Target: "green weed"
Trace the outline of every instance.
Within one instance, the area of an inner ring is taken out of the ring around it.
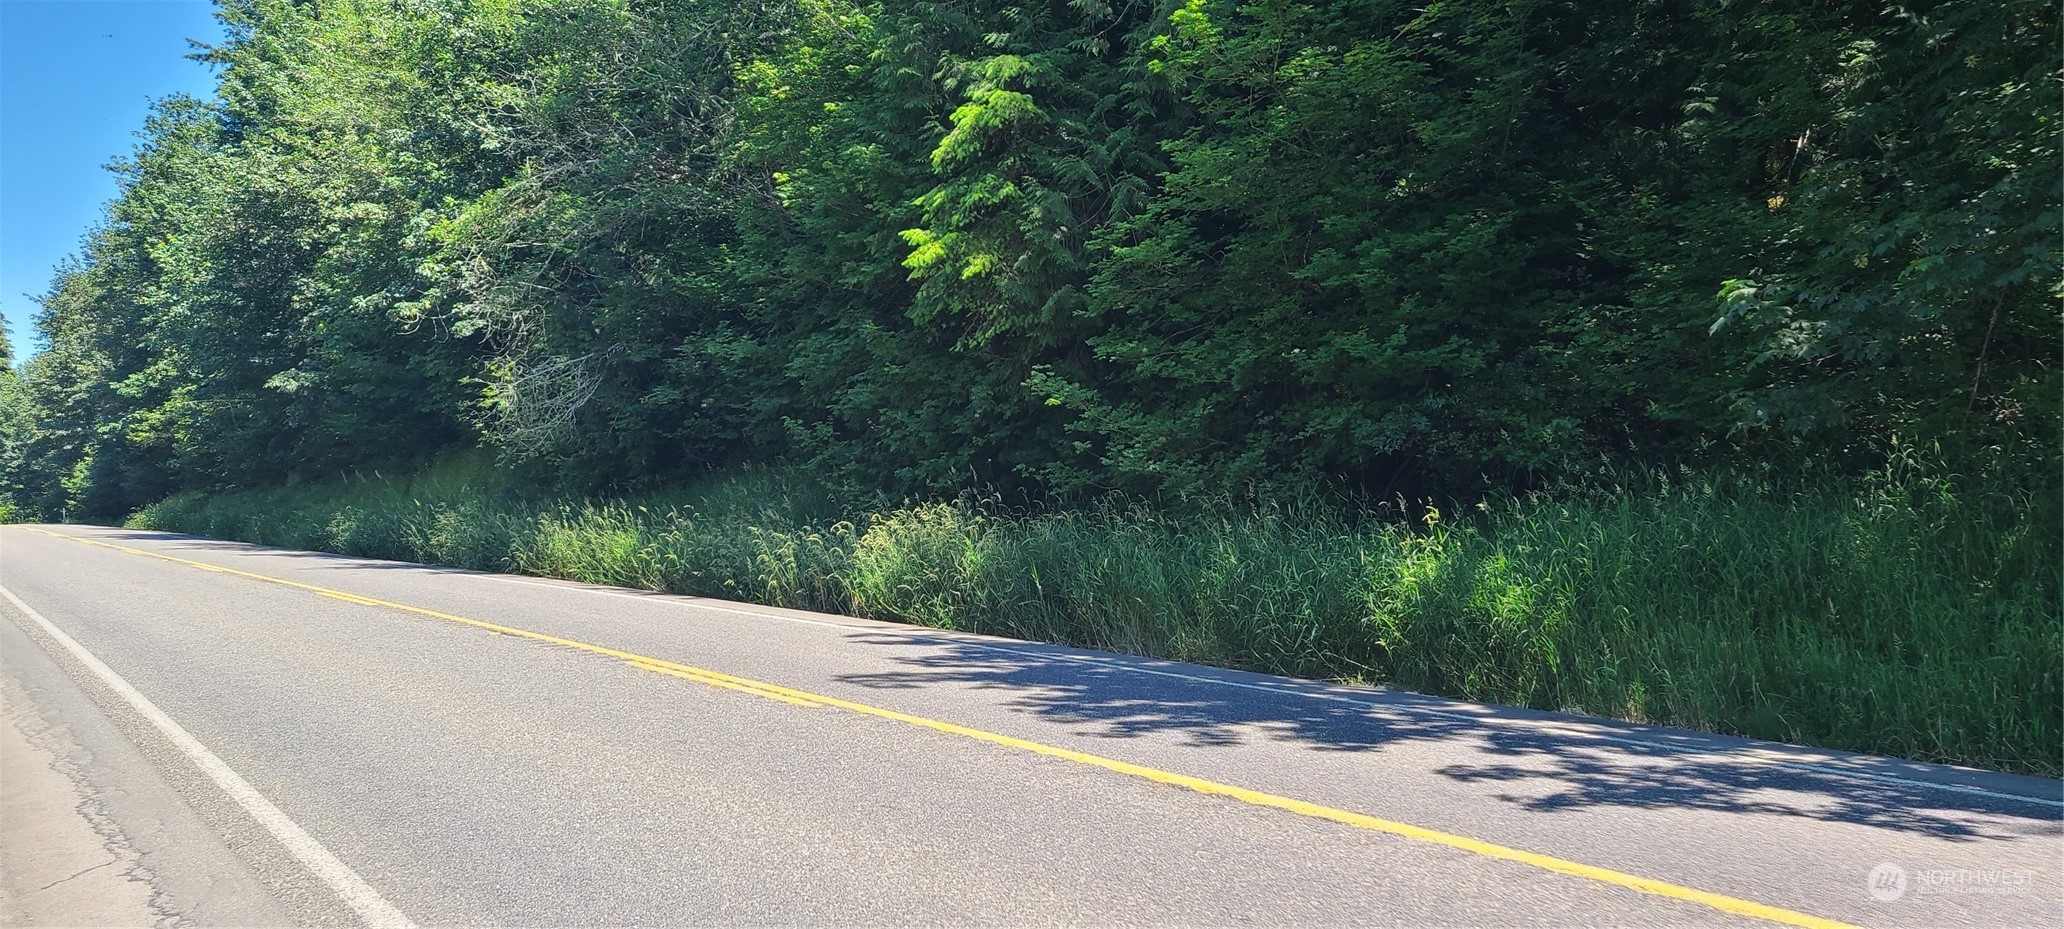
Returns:
[[[2060,769],[2060,566],[2055,499],[1897,467],[1862,485],[1642,478],[1617,489],[1491,500],[1459,513],[1318,503],[1276,506],[1226,500],[1159,509],[1133,505],[1025,513],[974,500],[844,508],[809,480],[762,470],[639,499],[558,501],[524,498],[505,475],[479,464],[449,467],[408,480],[356,480],[209,496],[181,494],[137,513],[130,526],[768,603],[1310,677],[1392,684],[1421,691],[1898,756],[2055,775]]]

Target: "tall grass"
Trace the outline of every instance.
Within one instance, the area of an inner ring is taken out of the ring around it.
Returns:
[[[2064,648],[2056,500],[2041,494],[1975,488],[1909,468],[1865,482],[1821,482],[1784,490],[1768,480],[1645,478],[1620,488],[1487,501],[1461,513],[1315,503],[1016,511],[976,501],[845,507],[797,476],[753,471],[677,492],[611,501],[527,498],[507,478],[477,464],[450,466],[407,480],[345,481],[212,496],[179,495],[136,514],[129,525],[277,545],[524,573],[837,612],[1301,676],[1366,681],[1484,701],[1557,709],[1897,756],[2054,775],[2060,770]]]

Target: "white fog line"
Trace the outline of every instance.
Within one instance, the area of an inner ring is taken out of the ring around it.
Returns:
[[[1022,649],[980,641],[946,630],[907,632],[721,605],[654,592],[635,593],[494,574],[479,573],[466,575],[513,584],[577,591],[649,602],[658,601],[680,607],[855,631],[879,631],[913,640],[956,644],[997,652],[1280,695],[1342,703],[1385,711],[1423,715],[1480,725],[1492,724],[1664,751],[1683,756],[1698,756],[1907,787],[1942,791],[2064,809],[2064,800],[1996,791],[1959,784],[1913,779],[1809,762],[1758,749],[1735,750],[1692,746],[1611,734],[1547,720],[1518,720],[1441,710],[1428,707],[1363,699],[1341,694],[1229,680],[1143,667],[1118,661],[1060,653]]]
[[[4,586],[0,586],[0,595],[36,623],[148,721],[307,868],[374,929],[413,929],[414,924],[367,882],[121,676]]]

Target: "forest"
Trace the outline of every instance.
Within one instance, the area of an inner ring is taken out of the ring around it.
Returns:
[[[162,99],[118,170],[122,192],[42,295],[36,338],[0,346],[0,517],[114,523],[743,598],[1919,757],[2054,773],[2064,751],[2059,528],[2064,526],[2059,9],[2049,0],[1854,3],[1740,0],[1046,0],[218,0],[227,39],[198,51],[220,76],[214,97]]]

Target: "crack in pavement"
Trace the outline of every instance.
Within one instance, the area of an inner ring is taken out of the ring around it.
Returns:
[[[115,864],[118,859],[112,859],[83,869],[69,876],[38,887],[37,892],[45,891],[75,879],[93,871]]]

